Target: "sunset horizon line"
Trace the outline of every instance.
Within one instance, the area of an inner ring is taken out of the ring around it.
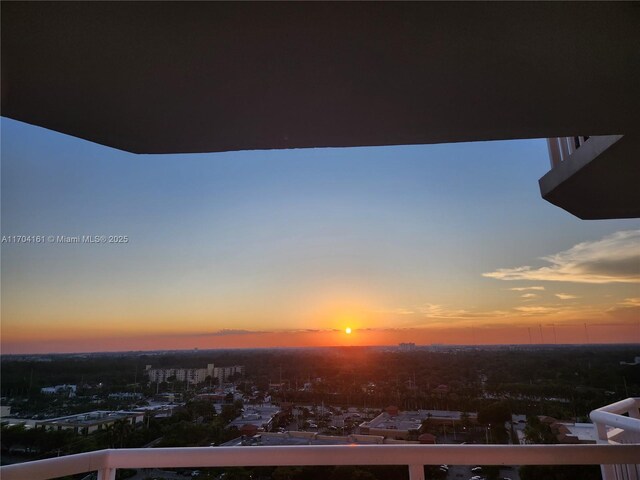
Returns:
[[[307,350],[330,349],[364,349],[399,348],[402,344],[354,345],[339,345],[280,346],[244,347],[228,347],[168,349],[135,350],[107,350],[48,352],[0,353],[0,357],[45,356],[83,355],[92,354],[115,354],[178,353],[193,353],[235,351],[250,351],[259,350],[263,351],[276,350]],[[457,348],[476,347],[550,347],[554,348],[575,347],[635,346],[640,345],[638,342],[626,342],[611,341],[607,342],[593,342],[589,343],[581,342],[569,343],[565,342],[561,343],[484,343],[447,343],[413,344],[412,348],[420,350],[433,347]],[[412,342],[401,342],[410,344]]]

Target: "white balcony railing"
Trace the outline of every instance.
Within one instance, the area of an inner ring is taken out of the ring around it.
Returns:
[[[98,480],[114,480],[117,468],[165,468],[206,467],[328,465],[407,465],[410,480],[424,480],[424,465],[523,465],[628,464],[640,457],[640,445],[608,445],[353,445],[331,446],[275,446],[130,449],[104,450],[1,467],[0,475],[3,480],[39,480],[89,472],[98,472]]]
[[[558,166],[562,161],[566,161],[569,157],[572,154],[586,142],[591,137],[587,136],[576,136],[572,137],[556,137],[547,139],[551,168]]]
[[[370,445],[310,446],[268,446],[125,449],[103,450],[0,467],[0,479],[5,480],[40,480],[97,471],[99,480],[115,480],[116,470],[122,468],[163,468],[263,466],[407,465],[410,480],[424,480],[424,465],[602,465],[603,480],[640,480],[640,466],[636,464],[640,459],[640,399],[630,398],[591,412],[591,417],[598,430],[599,444],[593,445]]]
[[[629,398],[593,411],[590,415],[591,419],[596,426],[599,444],[611,444],[615,445],[630,444],[640,444],[640,398]],[[640,454],[629,464],[602,465],[602,472],[603,480],[640,480]]]

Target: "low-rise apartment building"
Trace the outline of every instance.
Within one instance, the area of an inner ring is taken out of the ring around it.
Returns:
[[[244,366],[234,365],[236,366],[215,367],[213,363],[209,363],[206,368],[153,368],[152,365],[146,365],[145,371],[148,376],[150,383],[159,383],[171,381],[186,382],[191,385],[195,385],[207,381],[207,379],[217,379],[220,385],[236,374],[244,375]]]

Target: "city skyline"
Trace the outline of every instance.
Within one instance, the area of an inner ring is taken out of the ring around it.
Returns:
[[[135,155],[2,118],[2,235],[83,236],[127,236],[126,244],[2,243],[2,353],[37,353],[91,351],[395,344],[402,342],[460,344],[535,343],[640,343],[640,220],[582,221],[540,199],[537,180],[550,168],[544,139],[413,146],[282,150],[180,155]]]

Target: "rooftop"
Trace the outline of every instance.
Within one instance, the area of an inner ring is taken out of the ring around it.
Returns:
[[[382,413],[370,421],[361,423],[361,427],[366,427],[378,429],[390,429],[406,431],[411,430],[418,430],[421,426],[423,421],[430,419],[435,421],[440,420],[448,420],[454,422],[459,422],[465,413],[457,411],[429,410],[412,411],[400,412],[396,415],[392,416],[385,412]],[[466,413],[470,419],[477,419],[477,413]]]
[[[51,425],[60,424],[78,426],[86,426],[111,422],[124,419],[141,416],[144,414],[140,412],[114,411],[93,411],[88,413],[66,416],[39,421],[38,424],[45,425]]]
[[[381,436],[371,435],[359,435],[337,436],[322,435],[312,432],[289,431],[281,433],[266,432],[247,438],[239,437],[223,444],[222,446],[265,446],[286,445],[290,446],[299,445],[324,445],[381,444],[394,443],[414,444],[419,442],[412,442],[392,440],[388,440]]]
[[[227,428],[235,427],[239,429],[244,425],[249,424],[255,425],[259,428],[271,421],[274,416],[280,412],[280,407],[274,405],[267,404],[263,405],[246,407],[242,415],[230,422]]]

